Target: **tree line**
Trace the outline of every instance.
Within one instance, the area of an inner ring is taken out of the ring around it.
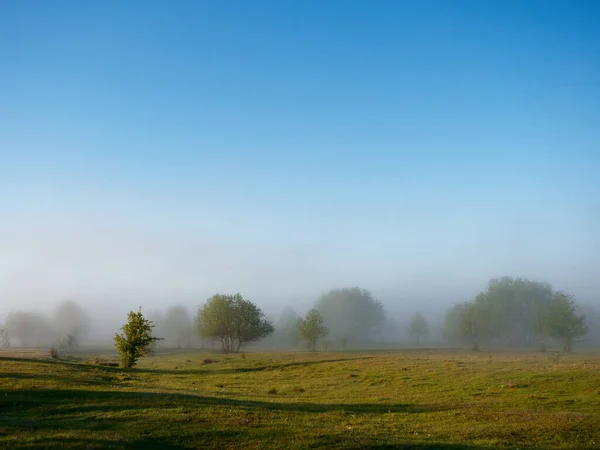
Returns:
[[[503,277],[491,279],[485,292],[479,293],[473,301],[459,304],[448,310],[446,317],[445,336],[452,340],[470,345],[475,349],[482,345],[496,345],[513,348],[538,346],[544,348],[546,339],[554,339],[559,341],[564,351],[569,351],[588,334],[589,329],[584,314],[578,312],[578,306],[572,295],[559,291],[554,291],[551,285],[522,278]]]
[[[319,296],[311,309],[303,317],[287,306],[277,321],[267,318],[260,307],[240,295],[215,294],[198,308],[194,318],[184,306],[170,306],[164,314],[151,313],[147,319],[140,311],[130,313],[127,323],[115,338],[115,344],[120,351],[128,355],[123,362],[126,366],[158,346],[190,348],[208,340],[217,343],[224,354],[238,352],[247,345],[268,339],[296,348],[303,346],[312,350],[319,348],[327,349],[330,345],[343,349],[360,344],[377,345],[383,337],[398,329],[398,324],[387,314],[381,302],[374,298],[369,291],[355,287],[331,290]],[[558,341],[565,351],[569,351],[589,333],[591,324],[592,333],[599,337],[600,314],[593,308],[582,309],[568,293],[553,290],[550,285],[521,278],[504,277],[491,279],[486,290],[478,294],[472,301],[456,304],[446,312],[442,335],[447,341],[477,349],[482,346],[523,347],[544,347],[547,343]],[[11,313],[0,328],[0,347],[10,347],[12,337],[25,347],[47,347],[50,338],[58,348],[72,349],[81,344],[91,324],[90,318],[76,302],[68,301],[58,305],[50,319],[34,313],[21,311]],[[407,323],[405,330],[417,346],[431,334],[431,327],[423,315],[417,311]]]

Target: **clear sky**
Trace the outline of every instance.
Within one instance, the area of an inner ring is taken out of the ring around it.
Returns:
[[[470,299],[492,276],[509,275],[545,280],[592,301],[600,294],[600,2],[589,1],[64,1],[0,2],[0,304],[0,309],[45,304],[63,296],[97,296],[105,304],[124,306],[123,299],[155,296],[198,303],[217,290],[247,293],[253,300],[284,304],[291,298],[313,299],[323,289],[356,284],[397,302],[425,298]]]

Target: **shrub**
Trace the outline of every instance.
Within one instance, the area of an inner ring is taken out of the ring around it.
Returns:
[[[49,353],[50,357],[54,359],[58,359],[59,357],[59,353],[58,351],[54,345],[53,344],[49,350]]]
[[[268,392],[268,394],[275,395],[273,394],[277,394],[277,389],[275,388],[271,388]]]
[[[128,316],[128,321],[122,328],[123,333],[115,335],[114,339],[116,348],[119,353],[122,367],[126,368],[130,368],[134,366],[139,358],[146,356],[152,351],[152,347],[158,339],[152,336],[152,329],[155,325],[150,321],[144,318],[140,309],[138,312],[130,312]]]

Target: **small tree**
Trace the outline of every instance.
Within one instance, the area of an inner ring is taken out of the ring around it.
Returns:
[[[207,301],[197,312],[196,323],[199,334],[204,337],[211,337],[220,343],[223,353],[236,353],[246,344],[256,342],[273,333],[274,328],[271,322],[266,319],[262,311],[253,303],[243,299],[240,294],[228,295],[216,294]]]
[[[305,318],[304,318],[300,327],[300,335],[308,344],[312,351],[316,351],[316,346],[319,339],[327,335],[329,332],[328,328],[323,325],[324,320],[319,311],[313,308],[307,314]]]
[[[426,337],[429,333],[429,328],[427,323],[425,319],[421,313],[417,312],[412,317],[409,324],[408,331],[411,336],[416,339],[416,344],[419,345],[421,337]]]
[[[563,344],[564,351],[568,352],[572,351],[573,343],[577,342],[577,339],[586,335],[588,331],[584,316],[578,316],[575,311],[576,307],[575,301],[570,295],[563,293],[557,293],[554,297],[550,305],[546,321],[546,331],[549,336],[561,340]]]
[[[80,346],[77,339],[75,335],[68,334],[67,336],[62,339],[59,340],[58,344],[61,349],[65,349],[72,350]]]
[[[0,348],[1,348],[5,349],[10,347],[10,340],[9,336],[7,332],[4,328],[0,328]]]
[[[130,312],[128,315],[128,322],[121,329],[124,333],[115,335],[114,339],[116,348],[120,355],[122,368],[130,368],[134,366],[139,358],[147,356],[151,350],[152,346],[159,338],[152,336],[153,322],[144,318],[140,309],[138,312]]]

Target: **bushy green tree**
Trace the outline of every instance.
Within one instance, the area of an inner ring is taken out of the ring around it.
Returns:
[[[446,324],[444,334],[447,339],[456,341],[469,345],[476,351],[479,347],[479,343],[482,336],[485,336],[485,326],[483,317],[481,311],[481,307],[476,303],[468,303],[458,304],[447,311],[446,318]]]
[[[570,295],[561,292],[556,293],[550,305],[546,319],[546,331],[549,337],[555,338],[561,341],[563,346],[564,351],[568,352],[572,351],[573,344],[580,338],[586,335],[588,331],[584,316],[576,315],[576,305],[574,300]]]
[[[121,328],[122,334],[116,334],[114,338],[116,348],[120,356],[122,368],[130,368],[134,366],[140,358],[147,356],[151,350],[152,346],[159,338],[153,336],[152,331],[154,324],[143,316],[140,308],[137,312],[130,312],[128,315],[128,322]]]
[[[300,335],[302,339],[306,341],[311,350],[315,351],[318,340],[327,335],[329,332],[328,328],[324,326],[324,321],[319,311],[313,308],[307,314],[300,326]]]
[[[544,333],[544,318],[553,296],[552,287],[547,283],[542,283],[522,278],[503,277],[490,279],[486,290],[477,295],[475,302],[482,327],[486,329],[486,339],[491,342],[512,347],[533,346]]]
[[[345,336],[348,342],[368,342],[378,337],[385,322],[385,314],[382,304],[374,298],[369,291],[357,287],[351,288],[335,289],[321,295],[315,306],[323,318],[326,325],[330,330],[333,338],[338,340]]]
[[[473,302],[457,305],[449,310],[446,317],[446,336],[466,342],[470,342],[473,347],[477,347],[481,341],[491,345],[499,345],[511,347],[540,345],[540,338],[551,337],[562,340],[565,350],[569,351],[576,340],[588,332],[583,315],[577,315],[577,306],[570,295],[554,291],[548,283],[542,283],[520,278],[503,277],[490,280],[487,290],[478,294]]]
[[[217,294],[212,297],[202,306],[198,310],[196,321],[198,331],[202,337],[211,337],[219,342],[224,353],[238,352],[244,345],[258,341],[273,333],[274,328],[271,322],[266,319],[262,311],[253,303],[246,300],[238,293],[234,295]]]
[[[429,327],[427,322],[421,313],[417,312],[411,318],[408,328],[408,333],[416,340],[416,344],[419,345],[420,343],[420,338],[428,336],[429,332]]]

